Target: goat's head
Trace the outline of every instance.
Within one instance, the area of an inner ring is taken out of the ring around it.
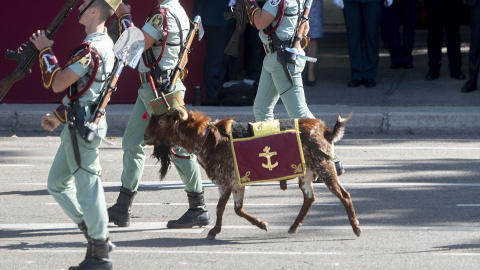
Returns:
[[[152,156],[158,159],[161,163],[160,174],[162,180],[165,176],[171,163],[170,154],[170,149],[175,145],[176,131],[179,122],[184,121],[188,118],[188,113],[184,107],[173,108],[171,113],[158,115],[152,114],[144,134],[144,140],[147,145],[154,145],[154,150]]]

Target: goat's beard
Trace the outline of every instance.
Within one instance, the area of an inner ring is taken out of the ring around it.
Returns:
[[[167,172],[170,167],[172,161],[170,157],[170,148],[172,147],[165,145],[167,144],[159,143],[154,148],[152,156],[153,157],[158,158],[156,159],[160,161],[161,166],[159,171],[160,173],[160,178],[163,179],[166,175]]]

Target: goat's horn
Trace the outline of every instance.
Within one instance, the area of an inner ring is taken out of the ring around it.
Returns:
[[[177,108],[177,109],[179,113],[179,117],[181,121],[183,121],[187,120],[188,116],[188,113],[185,107],[181,107]]]

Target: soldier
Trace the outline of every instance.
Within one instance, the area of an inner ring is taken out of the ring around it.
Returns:
[[[178,0],[158,0],[159,4],[152,12],[142,29],[145,39],[145,51],[138,68],[140,74],[141,84],[133,111],[128,122],[123,138],[122,147],[124,152],[123,159],[122,186],[116,204],[108,209],[110,221],[119,226],[127,228],[130,224],[130,215],[132,203],[137,191],[144,167],[146,145],[143,139],[150,114],[143,115],[148,108],[148,103],[156,97],[150,81],[161,82],[154,87],[161,92],[162,82],[168,80],[177,63],[180,51],[185,42],[190,26],[189,19]],[[189,208],[185,214],[177,220],[170,220],[167,224],[167,228],[191,228],[195,226],[204,226],[210,223],[209,215],[204,202],[204,194],[202,184],[200,168],[194,155],[190,156],[181,148],[172,149],[171,158],[185,186],[189,203]],[[131,7],[122,3],[116,11],[121,27],[132,26]],[[184,96],[186,89],[180,79],[176,83],[176,88]]]
[[[101,171],[98,150],[101,140],[97,137],[90,143],[84,139],[86,131],[84,120],[89,118],[98,102],[99,94],[113,69],[115,60],[112,41],[106,32],[105,21],[112,15],[121,0],[85,0],[79,8],[79,23],[85,26],[86,37],[81,45],[75,51],[63,70],[59,65],[51,46],[55,43],[46,37],[44,30],[35,32],[30,39],[40,52],[39,59],[44,87],[56,93],[61,92],[68,88],[68,94],[63,100],[63,104],[56,109],[53,114],[46,114],[42,119],[42,125],[46,130],[53,131],[62,122],[66,124],[61,134],[61,143],[54,160],[48,178],[48,190],[66,213],[78,226],[88,240],[87,253],[80,265],[68,269],[112,269],[112,263],[109,256],[109,252],[113,245],[109,242],[108,221],[104,192],[100,177]],[[98,127],[99,136],[105,136],[107,129],[106,121],[103,117]]]
[[[301,74],[305,66],[305,60],[301,58],[297,57],[294,64],[289,62],[283,57],[285,53],[282,48],[289,47],[296,31],[298,17],[303,15],[304,1],[290,0],[267,0],[261,9],[255,0],[244,0],[250,23],[257,28],[266,53],[264,60],[257,93],[254,103],[253,108],[256,121],[274,120],[273,110],[280,97],[285,107],[290,118],[315,118],[308,108],[305,97]],[[344,172],[340,162],[335,157],[335,163],[338,176]],[[297,33],[301,36],[306,36],[308,32],[308,20],[304,33]],[[306,55],[300,46],[298,50],[300,54]]]

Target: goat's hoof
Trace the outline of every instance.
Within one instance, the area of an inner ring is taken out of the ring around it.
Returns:
[[[298,229],[299,228],[295,228],[291,227],[288,232],[289,234],[293,234],[297,233]]]
[[[268,232],[268,223],[266,222],[265,221],[262,225],[262,229]]]
[[[207,235],[206,239],[209,240],[215,240],[215,235],[209,235],[211,234]]]
[[[360,237],[362,231],[361,228],[358,228],[358,230],[354,231],[357,237]]]

